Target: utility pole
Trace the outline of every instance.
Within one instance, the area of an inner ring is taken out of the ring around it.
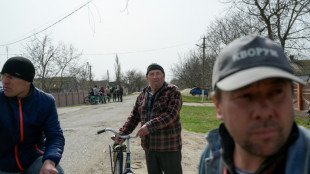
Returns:
[[[204,100],[204,96],[205,84],[205,47],[206,49],[205,41],[205,37],[203,37],[203,47],[202,45],[203,50],[203,54],[202,69],[202,101]]]
[[[89,78],[91,83],[92,81],[91,76],[92,78],[91,71],[92,73],[91,68],[91,64],[89,67]]]
[[[89,90],[92,86],[91,85],[91,64],[90,66],[89,62],[87,62],[86,72],[88,73],[89,77],[88,76],[89,80],[88,84],[89,86]]]
[[[197,46],[201,48],[202,48],[203,52],[202,61],[202,77],[201,81],[202,97],[202,102],[204,101],[204,97],[205,83],[205,47],[206,49],[205,39],[207,38],[203,37],[203,42],[202,46],[198,45]]]

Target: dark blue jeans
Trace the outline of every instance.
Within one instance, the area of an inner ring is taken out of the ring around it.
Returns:
[[[43,164],[42,161],[42,157],[43,156],[39,157],[30,165],[30,167],[25,170],[21,172],[8,172],[0,171],[0,174],[39,174],[40,172],[40,170]],[[56,168],[58,170],[59,174],[64,174],[64,172],[60,165],[57,165]]]
[[[182,168],[181,161],[182,157],[181,150],[180,151],[170,152],[156,152],[148,151],[150,152],[145,151],[145,155],[148,173],[149,174],[182,174]]]

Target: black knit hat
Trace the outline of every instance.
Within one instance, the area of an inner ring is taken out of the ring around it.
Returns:
[[[160,65],[156,63],[153,63],[148,66],[146,75],[148,75],[149,71],[154,70],[159,70],[163,72],[164,73],[165,73],[163,67],[162,69],[162,65],[161,67]]]
[[[26,58],[22,57],[12,57],[7,60],[3,66],[2,71],[1,69],[1,74],[7,73],[18,78],[31,82],[33,82],[33,81],[35,74],[35,70],[34,66],[30,60]]]

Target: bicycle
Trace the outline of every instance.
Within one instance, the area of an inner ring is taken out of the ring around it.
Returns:
[[[130,162],[130,143],[129,139],[134,138],[136,138],[136,136],[128,135],[121,135],[115,130],[111,128],[107,128],[97,131],[97,134],[100,134],[107,131],[113,132],[116,135],[123,139],[126,139],[126,145],[114,143],[112,146],[110,143],[109,147],[110,157],[110,162],[112,174],[135,174],[131,171]],[[124,172],[123,169],[123,151],[124,153],[126,149],[126,164],[124,167]],[[112,140],[116,139],[114,138],[116,137],[111,137]]]
[[[89,95],[85,97],[84,98],[84,102],[82,103],[86,104],[89,103],[93,105],[96,104],[100,103],[99,102],[99,97],[97,96],[93,96]]]

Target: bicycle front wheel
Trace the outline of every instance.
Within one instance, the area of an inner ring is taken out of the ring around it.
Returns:
[[[84,97],[84,104],[88,103],[89,101],[89,96],[85,96],[87,97]]]
[[[110,159],[111,170],[112,174],[115,174],[115,162],[114,164],[115,160],[114,162],[115,157],[114,156],[116,152],[114,152],[112,145],[109,145]]]
[[[117,154],[117,156],[114,161],[114,174],[119,174],[123,173],[123,157],[122,160],[119,154]]]

